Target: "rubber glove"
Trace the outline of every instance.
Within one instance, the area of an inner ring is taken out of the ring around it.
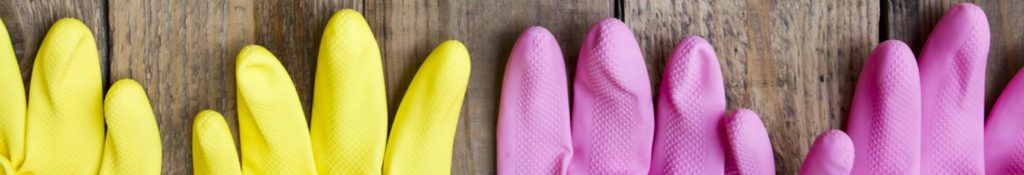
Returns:
[[[592,27],[584,39],[578,60],[574,84],[573,118],[571,122],[572,138],[574,146],[574,153],[569,165],[568,174],[646,174],[649,170],[654,130],[654,114],[649,80],[644,60],[633,34],[628,27],[619,20],[609,18],[599,22]]]
[[[291,80],[281,63],[266,49],[256,45],[244,47],[238,56],[236,71],[238,90],[239,122],[242,159],[238,159],[229,129],[221,115],[212,111],[203,111],[197,115],[193,129],[193,149],[195,174],[382,174],[449,174],[451,152],[456,127],[470,71],[469,55],[464,46],[456,41],[444,42],[428,56],[410,85],[396,116],[390,138],[387,137],[387,114],[386,97],[380,53],[370,28],[361,15],[353,10],[342,10],[334,14],[328,23],[323,36],[318,61],[311,126],[308,130],[298,97]]]
[[[737,110],[728,122],[724,121],[725,109],[725,97],[721,74],[713,49],[706,41],[697,37],[687,38],[677,46],[665,73],[657,123],[654,120],[646,68],[637,44],[628,28],[617,19],[605,19],[595,25],[587,35],[580,55],[575,82],[575,104],[571,121],[564,65],[558,44],[548,31],[540,27],[531,27],[521,34],[509,58],[504,79],[498,125],[498,174],[655,174],[672,173],[722,174],[726,172],[726,152],[722,145],[730,145],[730,156],[745,156],[745,159],[733,159],[729,166],[731,172],[743,174],[774,174],[774,167],[769,141],[763,125],[754,113],[747,110]],[[709,142],[708,144],[691,144],[691,139]],[[690,98],[683,95],[698,95],[709,99]],[[720,137],[724,124],[728,137]],[[684,164],[687,158],[699,159]]]
[[[993,107],[989,114],[989,118],[986,124],[985,133],[985,152],[986,170],[987,174],[1024,174],[1024,142],[1024,130],[1021,129],[1024,124],[1024,109],[1020,109],[1024,104],[1024,74],[1020,70],[1005,88]]]
[[[990,37],[987,20],[981,8],[969,3],[961,3],[950,9],[938,23],[922,50],[920,63],[915,65],[912,53],[906,45],[898,41],[888,41],[877,46],[865,66],[857,86],[847,129],[854,149],[833,149],[827,144],[815,144],[808,159],[821,160],[842,160],[853,151],[854,161],[838,167],[849,168],[852,174],[985,174],[983,121],[984,117],[984,76]],[[815,167],[825,165],[812,161],[805,161],[802,174],[821,174],[830,168]],[[842,135],[834,134],[837,140],[842,140]]]
[[[727,174],[775,174],[773,154],[767,131],[760,119],[754,112],[746,109],[733,110],[731,117],[726,119],[726,103],[724,83],[717,56],[712,46],[703,38],[692,36],[684,39],[678,43],[669,59],[664,72],[659,96],[653,162],[651,174]]]
[[[888,41],[876,46],[865,64],[856,87],[847,129],[849,136],[838,130],[831,130],[819,136],[807,157],[801,170],[801,174],[900,174],[920,174],[921,118],[921,88],[918,70],[911,51],[906,45],[898,41]]]
[[[570,107],[565,67],[558,43],[548,30],[541,27],[531,27],[523,32],[514,45],[506,66],[503,83],[496,136],[497,142],[497,174],[566,174],[572,155],[573,147],[570,126]]]
[[[145,92],[139,84],[132,80],[120,80],[112,85],[104,100],[102,93],[102,81],[99,63],[99,55],[91,32],[86,25],[75,19],[65,18],[54,23],[41,44],[33,66],[27,104],[17,62],[5,27],[0,20],[0,83],[0,125],[0,156],[0,165],[7,174],[159,174],[161,166],[161,143],[154,115]]]

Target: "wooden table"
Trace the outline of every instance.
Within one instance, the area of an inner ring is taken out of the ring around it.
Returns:
[[[934,24],[955,1],[849,0],[784,0],[770,1],[748,0],[639,0],[566,1],[556,0],[515,1],[511,0],[335,0],[290,1],[286,0],[212,0],[192,1],[170,0],[41,0],[31,1],[5,0],[0,3],[0,16],[8,26],[26,85],[37,48],[50,25],[59,18],[72,17],[80,19],[91,27],[99,45],[106,86],[116,79],[133,78],[140,82],[147,90],[159,123],[164,149],[164,174],[191,174],[191,120],[199,110],[211,109],[223,112],[237,138],[234,59],[241,47],[248,44],[263,45],[277,55],[291,75],[307,114],[311,103],[314,72],[321,31],[333,11],[350,8],[363,12],[375,34],[383,54],[389,106],[392,114],[416,70],[433,47],[444,40],[455,39],[464,42],[470,50],[473,70],[455,142],[452,174],[495,174],[495,129],[502,75],[505,62],[519,32],[530,26],[539,25],[551,30],[560,43],[571,74],[583,36],[592,23],[607,17],[623,19],[633,30],[644,52],[653,89],[658,87],[666,58],[676,42],[686,35],[701,35],[713,43],[722,65],[730,108],[751,108],[761,115],[770,133],[779,174],[795,174],[814,138],[827,129],[842,128],[861,66],[874,46],[884,40],[895,39],[906,41],[917,53],[922,46]],[[975,1],[987,12],[992,34],[986,85],[986,107],[990,107],[1002,89],[1024,63],[1024,3],[1008,0]]]

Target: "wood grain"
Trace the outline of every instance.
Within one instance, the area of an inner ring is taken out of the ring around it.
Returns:
[[[887,16],[883,19],[888,21],[887,25],[883,27],[887,38],[905,41],[917,55],[929,36],[932,29],[943,15],[951,7],[961,2],[971,2],[981,7],[986,13],[990,28],[991,38],[986,77],[986,94],[985,98],[986,114],[1007,84],[1024,64],[1024,30],[1024,4],[1019,1],[1007,0],[982,0],[978,1],[952,0],[931,0],[919,1],[885,0],[883,6]]]
[[[32,68],[38,48],[52,24],[61,18],[75,18],[86,24],[92,31],[100,56],[100,63],[103,78],[108,76],[108,44],[107,12],[105,8],[105,2],[101,0],[41,0],[39,1],[0,1],[0,17],[6,25],[20,68],[23,82],[28,90]],[[104,87],[108,86],[109,80],[104,80]]]
[[[759,113],[768,130],[775,154],[776,170],[778,174],[794,174],[799,170],[802,160],[816,136],[827,129],[841,128],[847,115],[854,87],[861,65],[877,42],[878,30],[879,6],[877,2],[854,0],[820,1],[809,0],[763,1],[668,1],[652,0],[648,1],[628,1],[625,5],[625,18],[636,34],[647,60],[653,88],[659,87],[661,74],[668,56],[677,42],[687,35],[698,35],[707,39],[715,47],[724,75],[729,108],[749,108]]]
[[[237,140],[237,129],[235,111],[234,57],[245,44],[252,44],[255,39],[252,3],[243,1],[216,0],[200,3],[168,0],[155,1],[111,0],[110,17],[112,38],[111,79],[131,78],[137,80],[146,90],[157,118],[163,144],[163,174],[192,174],[191,142],[192,120],[200,110],[209,109],[218,111],[224,114]]]

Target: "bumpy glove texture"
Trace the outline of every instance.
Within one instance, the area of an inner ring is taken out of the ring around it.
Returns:
[[[841,175],[850,174],[854,160],[854,146],[848,135],[841,131],[837,130],[829,130],[817,137],[803,165],[800,170],[801,173],[837,175]]]
[[[458,41],[448,41],[441,44],[426,59],[413,80],[399,108],[389,138],[387,129],[388,119],[382,62],[377,44],[369,27],[361,15],[353,10],[341,10],[330,19],[324,32],[318,60],[310,125],[308,129],[298,96],[287,71],[271,52],[262,47],[253,45],[243,48],[237,58],[236,77],[238,89],[238,107],[241,157],[239,161],[228,127],[221,115],[212,111],[203,111],[198,114],[194,123],[193,142],[195,174],[449,174],[454,136],[469,76],[470,67],[468,51]]]
[[[531,27],[522,33],[516,43],[509,58],[504,76],[497,128],[498,174],[566,174],[573,148],[570,131],[570,109],[565,66],[563,56],[555,39],[547,30],[541,27]]]
[[[921,82],[922,105],[921,162],[921,174],[984,174],[984,98],[985,70],[990,42],[989,24],[985,15],[981,8],[973,4],[963,3],[950,9],[936,25],[921,52],[919,63]]]
[[[384,174],[450,174],[452,147],[464,96],[468,82],[470,70],[469,54],[465,47],[457,41],[446,41],[437,46],[420,68],[410,85],[398,109],[391,131],[385,155]]]
[[[498,174],[774,174],[773,155],[766,131],[756,114],[748,110],[737,110],[727,122],[724,85],[717,57],[711,45],[701,37],[687,37],[678,44],[669,59],[662,81],[656,117],[654,116],[649,81],[645,63],[633,35],[623,23],[614,19],[606,19],[596,24],[587,35],[580,54],[575,81],[571,120],[564,64],[558,44],[547,30],[540,27],[531,27],[521,34],[509,58],[504,79],[500,112],[498,122]]]
[[[132,80],[120,80],[113,84],[104,99],[98,52],[91,32],[85,24],[78,20],[69,18],[60,20],[53,24],[40,46],[32,71],[27,103],[17,62],[5,27],[0,21],[0,95],[0,156],[0,163],[7,174],[159,174],[161,165],[161,143],[154,115],[145,92],[139,84]]]
[[[387,142],[388,121],[386,91],[383,67],[378,46],[373,34],[367,23],[359,13],[351,10],[341,10],[333,16],[324,30],[319,51],[314,87],[310,133],[317,169],[320,174],[373,174],[378,173],[383,164],[385,146]]]
[[[984,133],[984,88],[985,68],[990,39],[988,22],[981,8],[969,3],[962,3],[951,8],[939,21],[921,52],[919,62],[915,64],[911,51],[900,41],[889,41],[877,46],[863,69],[855,94],[847,130],[854,147],[855,162],[849,163],[853,174],[982,174],[986,172],[1000,174],[1013,172],[1005,166],[1009,160],[994,158],[986,162],[986,151],[993,155],[992,150],[983,149],[988,145],[996,145],[1014,141],[1002,140],[987,140],[986,135],[996,135],[1005,125],[992,130],[993,134]],[[807,157],[845,157],[849,150],[844,149],[816,150],[829,148],[825,146],[820,147],[816,145]],[[803,174],[820,174],[825,168],[814,168],[823,164],[805,162]],[[993,149],[1004,155],[1019,152],[1019,148],[1001,147],[1009,149]],[[1007,88],[1009,96],[1000,99],[1013,100],[1014,87]],[[1003,108],[993,108],[993,114],[1002,113]],[[1021,126],[1009,121],[1007,125]],[[986,166],[1000,168],[986,170]]]
[[[643,174],[648,172],[651,160],[651,154],[654,131],[654,115],[650,84],[643,57],[630,29],[620,21],[615,19],[605,19],[594,25],[583,42],[577,65],[574,86],[573,117],[571,122],[574,151],[569,167],[568,174]]]

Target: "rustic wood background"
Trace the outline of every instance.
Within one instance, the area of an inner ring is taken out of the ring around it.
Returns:
[[[554,33],[560,44],[572,74],[580,43],[591,24],[603,18],[612,17],[624,20],[633,30],[645,54],[653,88],[658,87],[665,60],[675,43],[685,35],[701,35],[713,43],[722,65],[730,108],[749,107],[761,115],[770,133],[779,174],[795,174],[814,138],[823,130],[843,127],[860,67],[874,46],[884,40],[895,39],[906,41],[916,52],[921,48],[931,29],[944,12],[958,1],[938,0],[919,1],[887,0],[741,0],[602,0],[598,1],[520,0],[307,0],[202,0],[198,1],[158,0],[141,1],[131,0],[1,0],[0,15],[8,27],[26,86],[36,50],[49,26],[58,19],[66,17],[78,18],[90,26],[99,46],[106,84],[121,78],[134,78],[146,88],[158,120],[164,147],[164,174],[191,174],[190,139],[193,116],[200,110],[211,109],[224,113],[237,137],[234,77],[234,57],[243,45],[262,44],[279,57],[291,75],[307,114],[310,107],[317,51],[322,29],[333,11],[350,8],[363,12],[375,34],[383,54],[389,105],[392,114],[416,70],[431,49],[444,40],[455,39],[465,42],[471,53],[473,70],[455,142],[453,174],[495,174],[495,128],[501,80],[505,62],[519,32],[532,25],[544,26]],[[1024,3],[1012,0],[974,1],[985,10],[991,26],[992,40],[987,77],[986,106],[990,107],[1002,89],[1024,63]]]

